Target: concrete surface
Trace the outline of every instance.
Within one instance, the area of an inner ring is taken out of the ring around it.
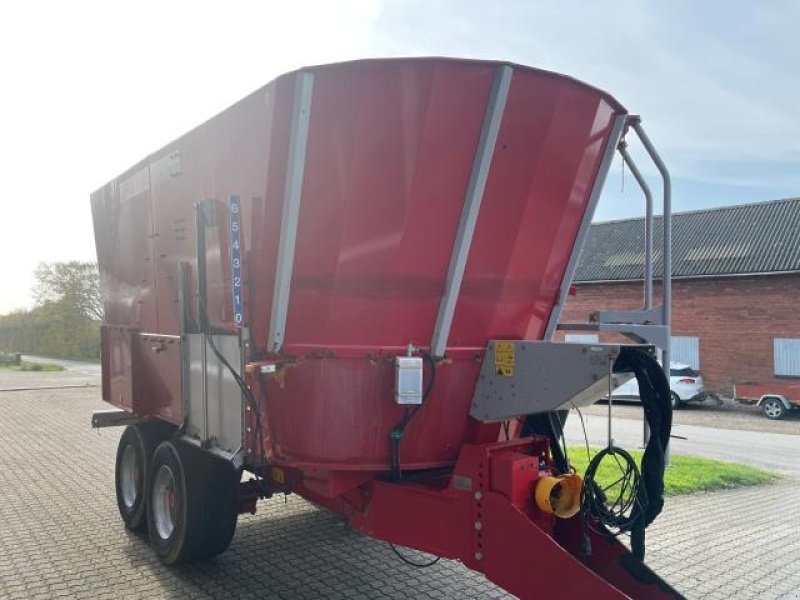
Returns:
[[[99,401],[99,387],[73,388],[0,393],[0,598],[11,600],[39,598],[504,598],[502,591],[454,561],[443,560],[432,568],[417,570],[400,562],[386,545],[350,531],[335,517],[293,496],[260,502],[257,515],[242,517],[230,550],[220,557],[190,566],[166,569],[153,556],[143,539],[126,531],[119,520],[114,497],[113,472],[116,446],[121,430],[92,431],[89,426],[90,411],[108,406]],[[788,598],[800,594],[800,535],[800,482],[788,479],[777,485],[669,499],[664,512],[648,533],[648,563],[690,598]],[[52,380],[76,381],[74,373],[41,374],[0,372],[0,390],[17,384],[25,374],[32,388],[43,375]]]

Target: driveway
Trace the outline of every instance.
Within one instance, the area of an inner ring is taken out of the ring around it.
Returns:
[[[429,569],[415,569],[400,562],[385,544],[350,531],[340,519],[294,496],[259,502],[257,515],[241,516],[231,548],[218,558],[173,569],[159,564],[142,538],[126,531],[118,518],[113,485],[114,456],[121,429],[90,430],[89,414],[101,407],[97,377],[92,388],[33,389],[0,393],[0,559],[0,598],[15,600],[34,598],[387,598],[506,598],[502,591],[455,561],[443,560]],[[787,599],[800,593],[800,569],[796,569],[800,548],[800,482],[788,478],[776,485],[672,498],[648,533],[648,563],[689,598],[730,599]],[[0,373],[0,390],[15,387],[37,388],[37,379],[75,381],[75,373]],[[532,572],[532,576],[554,577],[559,574]]]

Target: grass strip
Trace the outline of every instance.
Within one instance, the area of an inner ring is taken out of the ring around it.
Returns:
[[[23,361],[18,365],[2,365],[0,368],[4,368],[13,371],[36,372],[46,372],[63,371],[64,367],[60,365],[56,364]]]
[[[686,494],[703,491],[712,491],[765,484],[773,482],[780,478],[777,474],[750,466],[689,455],[681,455],[672,453],[670,457],[670,465],[665,472],[665,495]],[[601,486],[612,485],[620,476],[620,470],[613,460],[606,458],[601,465],[596,478]],[[585,472],[589,461],[585,447],[573,446],[568,448],[570,463],[582,477]],[[642,450],[631,450],[630,453],[639,465],[641,463]],[[590,453],[593,457],[599,449],[590,448]]]

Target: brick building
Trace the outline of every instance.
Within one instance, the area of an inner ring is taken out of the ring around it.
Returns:
[[[735,384],[738,396],[754,396],[768,392],[787,393],[800,382],[800,198],[790,199],[673,214],[673,266],[672,361],[687,363],[702,370],[708,389],[731,395]],[[592,224],[574,279],[576,293],[568,299],[561,317],[561,322],[585,322],[593,310],[642,308],[643,303],[644,239],[644,219],[629,219]],[[654,229],[655,275],[658,279],[662,273],[660,221],[657,217]],[[656,282],[653,301],[660,305],[660,285]],[[612,341],[615,337],[603,333],[601,341]],[[575,340],[588,341],[593,336],[578,336]]]

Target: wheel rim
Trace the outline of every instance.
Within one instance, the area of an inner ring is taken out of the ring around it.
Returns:
[[[781,413],[781,407],[779,406],[777,401],[768,401],[765,403],[764,410],[768,417],[774,418],[779,417]]]
[[[140,470],[137,464],[135,448],[129,443],[124,450],[120,466],[120,488],[123,504],[127,509],[131,509],[137,501],[139,494],[141,478]]]
[[[156,473],[153,486],[152,506],[154,521],[159,536],[163,539],[167,539],[172,533],[175,527],[177,508],[177,499],[175,478],[172,471],[168,465],[161,465]]]

